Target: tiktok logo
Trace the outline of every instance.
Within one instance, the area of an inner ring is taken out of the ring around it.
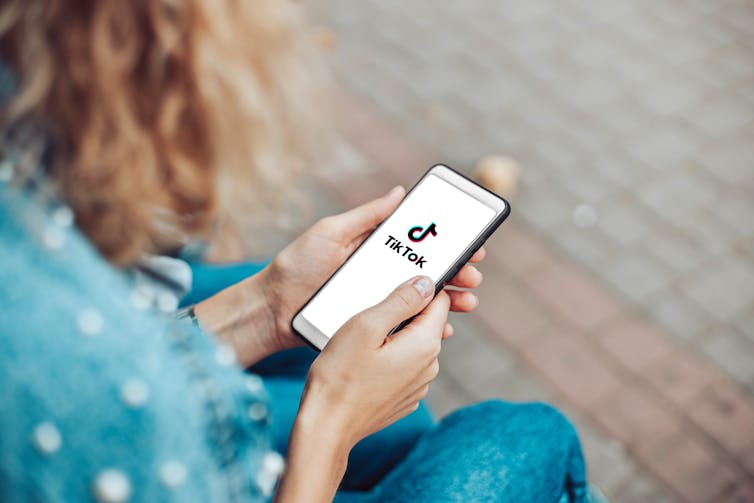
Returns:
[[[427,261],[423,255],[419,255],[415,250],[391,235],[389,235],[385,245],[410,262],[423,269]],[[420,226],[413,227],[408,232],[409,239],[414,242],[422,242],[428,235],[437,236],[436,225],[433,221],[426,229]]]
[[[421,226],[417,226],[412,228],[408,231],[408,236],[411,241],[416,242],[421,242],[430,234],[433,236],[437,236],[436,225],[433,221],[425,231]]]

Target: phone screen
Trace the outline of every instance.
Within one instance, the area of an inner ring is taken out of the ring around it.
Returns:
[[[329,338],[352,316],[381,301],[400,284],[417,275],[426,275],[437,283],[456,260],[496,216],[495,210],[439,177],[431,174],[421,180],[392,215],[377,229],[346,263],[312,299],[300,314]]]

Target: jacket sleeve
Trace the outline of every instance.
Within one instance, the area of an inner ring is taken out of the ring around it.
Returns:
[[[4,502],[53,501],[172,501],[181,502],[266,501],[282,467],[282,458],[269,450],[267,405],[261,379],[241,373],[229,348],[221,347],[188,322],[170,321],[160,313],[139,309],[127,276],[109,266],[74,229],[64,229],[52,239],[45,235],[55,220],[30,218],[26,202],[0,196],[0,268],[0,491]],[[43,223],[29,226],[28,221]]]

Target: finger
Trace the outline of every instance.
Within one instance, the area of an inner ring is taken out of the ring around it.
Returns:
[[[419,406],[419,401],[415,401],[401,408],[384,422],[383,428],[390,425],[407,416],[418,410]]]
[[[482,261],[486,256],[486,249],[482,246],[475,252],[469,260],[469,262],[474,263],[476,263]]]
[[[442,335],[442,339],[444,340],[450,337],[454,334],[454,328],[452,324],[448,323],[446,323],[445,327],[444,327]]]
[[[456,312],[471,312],[478,306],[479,302],[478,297],[473,293],[469,291],[449,290],[445,290],[450,299],[450,310]]]
[[[469,264],[465,264],[459,271],[448,283],[449,285],[461,288],[477,288],[482,283],[483,277],[482,273],[477,268]]]
[[[414,361],[419,357],[435,358],[439,352],[440,343],[449,311],[450,301],[448,295],[442,290],[427,307],[402,330],[394,334],[391,338],[391,345],[397,351],[404,351],[406,357]]]
[[[331,217],[343,241],[348,242],[373,229],[389,216],[393,212],[405,195],[405,189],[401,186],[396,186],[385,195],[341,214]]]
[[[399,410],[404,410],[410,407],[424,399],[428,393],[429,389],[429,382],[425,382],[427,383],[423,383],[409,394],[400,403],[397,408]]]
[[[421,375],[420,382],[427,385],[432,382],[436,378],[439,373],[440,366],[438,358],[434,358],[430,363],[424,370]]]
[[[420,312],[431,300],[434,294],[435,285],[431,279],[425,276],[418,276],[398,287],[380,303],[353,317],[357,322],[366,324],[366,331],[383,340],[389,331],[405,320],[410,318]],[[380,339],[374,339],[382,343]]]

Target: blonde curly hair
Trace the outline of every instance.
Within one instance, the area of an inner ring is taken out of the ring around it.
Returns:
[[[235,235],[244,234],[249,217],[268,218],[280,207],[280,198],[296,173],[301,173],[322,140],[327,74],[311,31],[304,21],[300,6],[288,0],[4,0],[0,9],[0,56],[19,82],[13,98],[0,109],[0,124],[4,138],[20,128],[36,130],[54,150],[46,174],[73,210],[77,224],[107,258],[120,265],[132,262],[143,252],[160,252],[181,247],[189,237],[207,236],[216,224]]]

